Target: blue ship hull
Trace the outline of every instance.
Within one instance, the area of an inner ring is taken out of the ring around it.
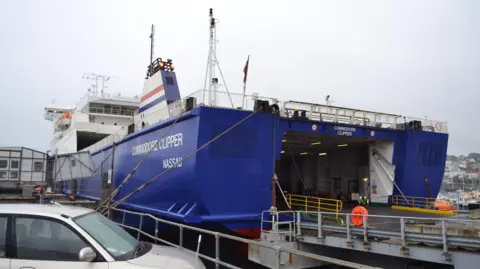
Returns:
[[[151,214],[187,224],[216,229],[223,228],[246,235],[257,234],[260,224],[261,211],[270,209],[272,198],[272,176],[274,172],[274,155],[276,160],[281,159],[282,138],[285,132],[314,133],[331,136],[338,136],[339,132],[334,127],[342,124],[284,118],[266,113],[258,113],[253,116],[193,156],[160,177],[146,188],[126,200],[121,207]],[[164,134],[177,117],[171,118],[130,135],[121,141],[115,149],[114,166],[114,187],[118,186],[143,157],[148,148],[156,140],[161,140],[128,182],[121,187],[116,199],[123,197],[147,181],[156,176],[174,163],[190,154],[222,132],[238,122],[252,112],[230,109],[199,107],[183,114],[170,130],[168,134]],[[429,132],[417,130],[398,130],[359,126],[355,126],[348,136],[378,140],[393,141],[393,157],[392,162],[395,166],[395,182],[405,196],[436,197],[439,191],[444,172],[448,138],[448,134]],[[99,200],[101,195],[101,175],[112,167],[111,155],[92,178],[78,180],[78,197]],[[92,154],[93,163],[97,168],[111,152],[112,147],[108,146]],[[70,194],[70,184],[67,180],[64,184],[64,192]],[[428,177],[429,189],[424,186],[424,176]],[[400,194],[395,187],[392,194]],[[317,127],[313,131],[312,123]]]

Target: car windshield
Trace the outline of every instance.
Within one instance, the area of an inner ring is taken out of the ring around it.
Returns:
[[[74,221],[78,225],[97,241],[101,245],[117,260],[129,259],[128,257],[132,256],[138,243],[136,239],[123,229],[119,225],[100,214],[96,212],[92,212],[75,218]]]

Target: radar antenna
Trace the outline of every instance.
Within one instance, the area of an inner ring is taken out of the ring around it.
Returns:
[[[219,21],[213,17],[213,10],[214,9],[210,8],[209,13],[209,26],[210,32],[209,45],[209,49],[207,67],[205,79],[204,88],[208,93],[208,101],[209,105],[214,106],[218,105],[217,102],[217,97],[218,87],[222,85],[218,83],[218,79],[215,74],[215,70],[217,67],[221,77],[226,91],[228,95],[232,108],[234,108],[233,102],[229,92],[221,69],[216,55],[216,44],[219,42],[216,38],[216,25]]]
[[[89,89],[94,95],[98,95],[99,86],[101,86],[100,91],[100,92],[102,96],[106,93],[103,91],[107,88],[106,83],[108,81],[112,78],[119,78],[117,77],[98,74],[92,73],[83,73],[85,74],[81,77],[84,79],[91,80],[95,81],[94,82],[91,86],[93,90]]]

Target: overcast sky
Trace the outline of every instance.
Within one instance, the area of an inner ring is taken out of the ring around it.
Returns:
[[[220,22],[218,26],[218,56],[230,91],[241,91],[243,75],[242,70],[249,53],[251,58],[247,91],[284,100],[290,99],[323,103],[325,95],[330,94],[336,105],[448,121],[450,135],[449,154],[466,154],[473,151],[480,152],[479,123],[480,105],[480,1],[443,1],[439,0],[425,1],[337,1],[192,1],[74,1],[0,0],[0,109],[0,145],[19,145],[46,150],[52,134],[51,123],[43,119],[43,107],[55,100],[56,104],[74,105],[87,89],[89,82],[81,79],[84,72],[95,72],[120,77],[110,81],[109,90],[131,95],[140,94],[149,57],[149,34],[151,24],[155,24],[157,37],[155,53],[157,57],[172,58],[175,63],[181,94],[185,96],[203,87],[208,46],[208,10],[211,6]]]

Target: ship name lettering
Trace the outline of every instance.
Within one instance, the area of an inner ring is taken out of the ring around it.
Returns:
[[[183,144],[183,135],[182,133],[179,133],[164,137],[159,140],[153,140],[148,142],[133,146],[132,149],[132,156],[134,156],[148,153],[150,151],[156,151],[184,145]]]
[[[334,130],[337,131],[337,135],[348,136],[352,136],[355,131],[356,133],[356,128],[352,127],[338,126],[334,126]]]
[[[165,169],[172,168],[177,168],[182,167],[182,163],[183,158],[181,157],[173,157],[171,158],[163,159],[163,168]]]
[[[150,151],[157,151],[158,149],[158,145],[157,140],[153,140],[142,144],[137,145],[133,147],[132,148],[132,156],[143,154],[145,154]]]
[[[178,133],[173,135],[164,137],[165,138],[161,138],[158,144],[159,144],[159,149],[166,149],[168,148],[182,146],[183,144],[183,135],[182,133]]]

